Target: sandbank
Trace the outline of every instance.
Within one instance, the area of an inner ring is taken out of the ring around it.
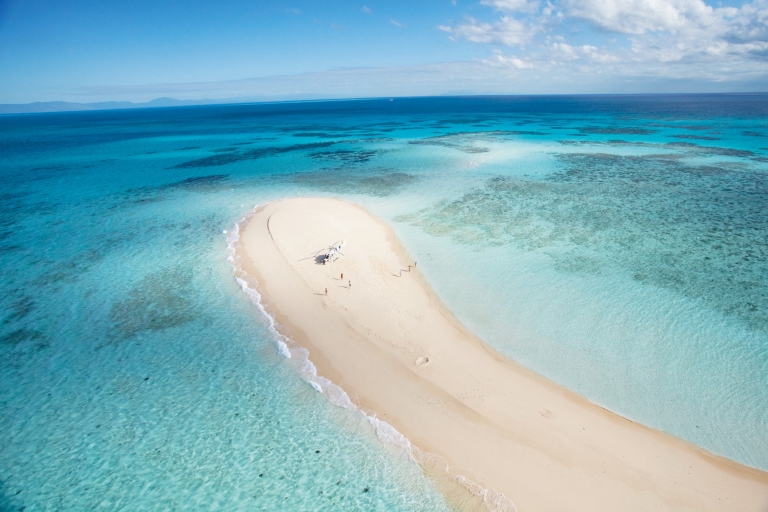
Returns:
[[[264,308],[275,318],[279,332],[305,348],[319,373],[341,387],[366,414],[374,414],[397,429],[419,450],[441,456],[455,473],[506,496],[521,511],[549,512],[578,511],[768,511],[768,473],[727,460],[674,437],[633,422],[596,405],[504,357],[469,332],[438,299],[414,265],[390,227],[360,207],[337,199],[302,198],[277,201],[261,207],[241,227],[239,255],[243,270],[255,278]],[[324,266],[314,256],[317,251],[346,238],[341,259]]]

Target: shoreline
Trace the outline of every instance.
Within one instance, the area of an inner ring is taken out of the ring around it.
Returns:
[[[287,199],[262,206],[240,224],[240,246],[233,250],[242,271],[254,278],[260,305],[275,323],[276,332],[306,349],[319,378],[340,387],[368,417],[380,418],[405,437],[419,454],[439,456],[450,468],[446,472],[459,482],[463,478],[501,494],[522,510],[765,510],[768,506],[768,474],[712,454],[685,441],[630,421],[561,387],[501,355],[468,331],[438,298],[417,270],[396,275],[412,261],[390,227],[358,206],[335,199]],[[318,265],[308,254],[345,237],[349,242],[342,260],[329,265]],[[352,288],[333,276],[342,270],[358,285]],[[449,488],[440,489],[449,500],[470,504]],[[484,500],[489,507],[500,497],[490,494]],[[329,296],[320,293],[329,287]]]

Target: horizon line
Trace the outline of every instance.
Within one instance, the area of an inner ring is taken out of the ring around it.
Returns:
[[[288,99],[272,99],[253,97],[208,99],[178,99],[170,97],[160,97],[144,102],[137,102],[126,100],[114,100],[95,102],[40,101],[24,103],[8,103],[0,104],[0,116],[77,112],[90,112],[120,110],[135,110],[169,108],[239,105],[256,105],[333,102],[391,100],[397,99],[464,98],[550,97],[554,98],[579,97],[613,97],[686,96],[749,96],[768,95],[766,91],[753,91],[751,92],[694,92],[628,93],[592,93],[490,94],[461,94],[385,96],[353,97],[311,97]]]

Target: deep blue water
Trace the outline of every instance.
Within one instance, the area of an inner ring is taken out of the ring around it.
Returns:
[[[754,467],[768,467],[768,95],[630,96],[428,98],[215,106],[9,116],[0,117],[0,261],[2,265],[0,339],[0,510],[172,509],[275,510],[447,510],[446,504],[417,466],[381,440],[362,414],[334,406],[310,387],[280,354],[268,322],[239,289],[228,261],[226,233],[256,204],[286,196],[329,195],[356,201],[391,223],[440,296],[466,325],[501,352],[611,410]]]

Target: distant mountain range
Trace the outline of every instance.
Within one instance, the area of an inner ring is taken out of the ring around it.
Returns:
[[[0,104],[0,114],[42,113],[47,112],[104,110],[161,107],[222,103],[222,100],[179,100],[171,98],[158,98],[148,102],[140,103],[136,103],[128,101],[117,101],[86,103],[66,102],[62,101],[42,102],[38,102],[23,104]]]

